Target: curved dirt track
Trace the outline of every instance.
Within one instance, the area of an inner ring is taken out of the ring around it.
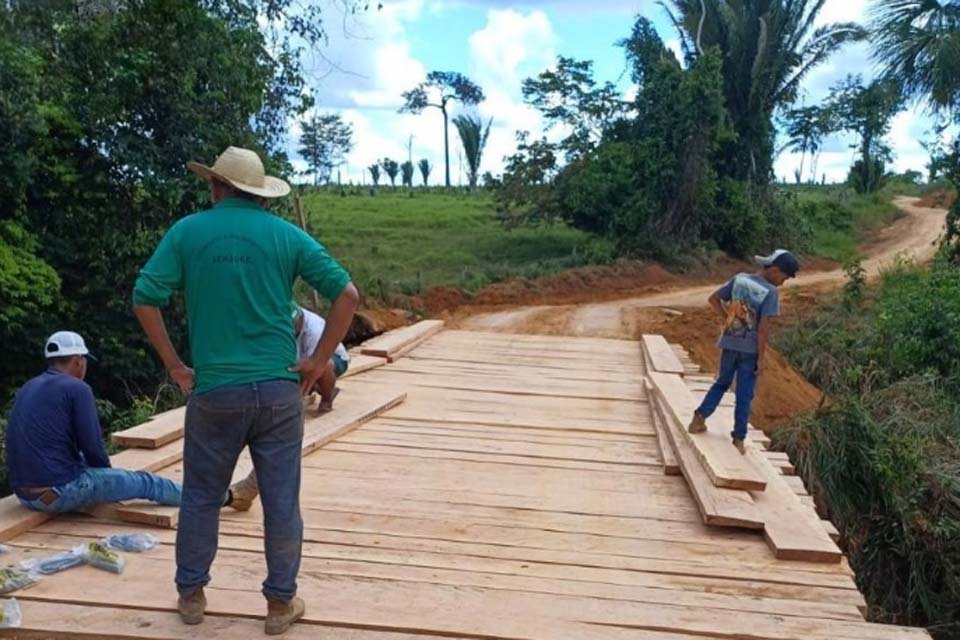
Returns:
[[[719,283],[706,286],[684,287],[661,293],[598,303],[567,305],[520,306],[501,311],[480,314],[466,318],[459,325],[466,329],[522,333],[537,333],[622,338],[633,338],[637,336],[644,309],[662,307],[704,307],[709,296]],[[865,258],[863,265],[869,277],[875,277],[883,266],[900,257],[920,261],[928,260],[935,254],[937,241],[943,229],[946,211],[917,206],[918,198],[898,197],[894,202],[906,215],[880,231],[861,250]],[[803,274],[787,283],[787,289],[833,287],[843,283],[845,276],[841,269]]]

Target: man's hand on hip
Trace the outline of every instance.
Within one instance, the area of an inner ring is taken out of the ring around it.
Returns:
[[[195,384],[195,378],[193,369],[181,363],[181,364],[169,370],[170,376],[184,394],[188,395],[193,392]]]
[[[323,374],[327,363],[321,359],[314,357],[309,357],[299,361],[292,367],[288,370],[298,373],[300,377],[301,392],[305,396],[311,392]]]

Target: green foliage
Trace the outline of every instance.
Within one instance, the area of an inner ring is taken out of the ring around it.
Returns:
[[[533,278],[582,265],[609,262],[612,258],[612,250],[607,242],[561,224],[528,226],[508,231],[497,221],[491,194],[484,191],[466,192],[456,189],[430,188],[404,193],[388,191],[379,193],[375,199],[356,191],[341,198],[337,192],[323,189],[308,192],[304,199],[304,207],[310,218],[310,226],[329,250],[347,267],[365,297],[387,301],[395,294],[417,294],[430,287],[444,285],[474,290],[508,277]]]
[[[864,86],[860,76],[849,76],[832,88],[828,103],[828,109],[835,121],[834,131],[854,131],[860,138],[857,146],[860,156],[851,169],[848,183],[859,193],[872,193],[879,190],[886,181],[885,165],[891,158],[891,150],[884,140],[894,116],[904,108],[904,103],[901,83],[897,80],[881,79]]]
[[[522,90],[525,102],[541,111],[546,119],[548,129],[561,125],[565,126],[570,132],[557,146],[571,159],[592,150],[614,123],[624,112],[626,107],[613,83],[608,81],[599,86],[593,78],[593,61],[579,61],[558,55],[556,67],[544,71],[535,78],[529,78],[523,81]]]
[[[824,308],[781,337],[778,344],[792,362],[832,399],[831,406],[775,433],[775,444],[785,447],[810,488],[825,499],[875,620],[929,626],[943,640],[960,638],[960,373],[960,272],[941,255],[928,270],[903,262],[886,271],[876,289],[864,289],[861,270],[851,268],[852,277],[839,301]]]
[[[413,163],[409,161],[404,161],[400,166],[401,177],[403,186],[412,187],[415,170]]]
[[[794,238],[784,244],[844,263],[855,256],[859,247],[871,231],[894,220],[902,214],[898,208],[891,203],[892,195],[904,192],[905,187],[900,179],[893,179],[879,192],[871,194],[858,194],[848,186],[807,186],[784,189],[779,200],[792,219],[782,227],[795,231]]]
[[[417,165],[421,175],[423,184],[424,187],[428,186],[429,176],[433,167],[428,159],[424,158],[419,161]]]
[[[441,110],[444,119],[445,183],[447,187],[451,187],[450,171],[448,125],[448,105],[450,101],[456,101],[466,106],[474,106],[486,99],[482,89],[463,74],[449,71],[431,71],[425,80],[416,87],[403,93],[404,105],[398,110],[402,113],[421,113],[427,108],[436,108]]]
[[[817,165],[824,137],[835,131],[832,109],[828,106],[814,106],[791,109],[786,112],[785,118],[788,141],[786,147],[801,154],[800,165],[796,172],[796,179],[797,185],[801,183],[806,155],[809,151],[811,158],[810,175],[809,182],[815,182],[817,178]]]
[[[121,0],[100,13],[79,12],[74,1],[57,1],[0,3],[0,214],[5,358],[0,359],[0,381],[3,399],[33,371],[43,338],[56,329],[69,328],[83,333],[102,359],[90,381],[98,394],[123,407],[132,395],[153,392],[160,372],[130,309],[130,292],[137,273],[167,228],[183,215],[207,206],[206,187],[183,168],[188,159],[210,161],[229,144],[264,151],[271,171],[287,171],[282,147],[289,119],[308,105],[300,72],[300,50],[309,51],[323,36],[317,8],[291,8],[292,0],[238,0],[227,3],[202,0]],[[168,314],[173,341],[184,348],[182,313],[176,304]]]
[[[395,180],[399,170],[399,165],[396,161],[389,158],[383,158],[380,162],[380,166],[389,178],[392,186],[395,186]]]
[[[486,145],[492,123],[492,117],[486,124],[485,128],[481,117],[471,114],[460,114],[454,118],[453,122],[457,129],[468,167],[468,173],[469,185],[471,189],[476,187],[484,149]]]
[[[957,0],[934,2],[926,0],[875,0],[871,7],[872,46],[874,59],[879,62],[886,77],[903,83],[904,92],[910,97],[926,101],[935,108],[953,113],[955,118],[960,116],[960,11]]]
[[[723,175],[765,185],[772,175],[774,129],[772,119],[775,111],[794,103],[801,80],[845,44],[865,38],[866,32],[853,23],[830,24],[814,27],[824,4],[823,0],[666,0],[665,4],[678,31],[688,62],[709,54],[714,49],[719,49],[723,63],[722,71],[725,103],[736,137],[725,149],[722,166]]]
[[[374,186],[378,186],[380,177],[381,176],[380,165],[375,163],[371,165],[367,168],[370,174],[374,184]]]
[[[315,114],[311,119],[302,121],[302,132],[298,151],[305,160],[314,176],[314,185],[329,182],[332,169],[343,164],[345,155],[353,148],[352,137],[353,132],[352,125],[344,121],[341,114]]]
[[[36,254],[38,247],[37,240],[13,221],[0,222],[0,334],[6,339],[13,338],[35,319],[52,308],[60,286],[60,280],[56,272]]]

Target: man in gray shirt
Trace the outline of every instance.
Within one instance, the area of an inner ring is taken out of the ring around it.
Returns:
[[[799,264],[795,256],[787,250],[779,249],[769,256],[757,256],[756,261],[763,268],[756,274],[741,273],[733,277],[710,296],[709,303],[723,320],[723,329],[718,345],[722,350],[719,372],[716,380],[695,412],[688,429],[690,433],[706,432],[706,419],[714,412],[736,377],[736,402],[732,443],[743,454],[746,450],[744,444],[749,416],[757,379],[761,372],[768,336],[768,318],[779,315],[779,298],[778,287],[798,272]]]

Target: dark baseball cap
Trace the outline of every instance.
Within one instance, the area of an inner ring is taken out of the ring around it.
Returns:
[[[800,268],[799,262],[795,255],[789,251],[784,249],[778,249],[768,256],[755,256],[755,261],[760,265],[764,267],[777,267],[786,275],[790,278],[795,277]]]

